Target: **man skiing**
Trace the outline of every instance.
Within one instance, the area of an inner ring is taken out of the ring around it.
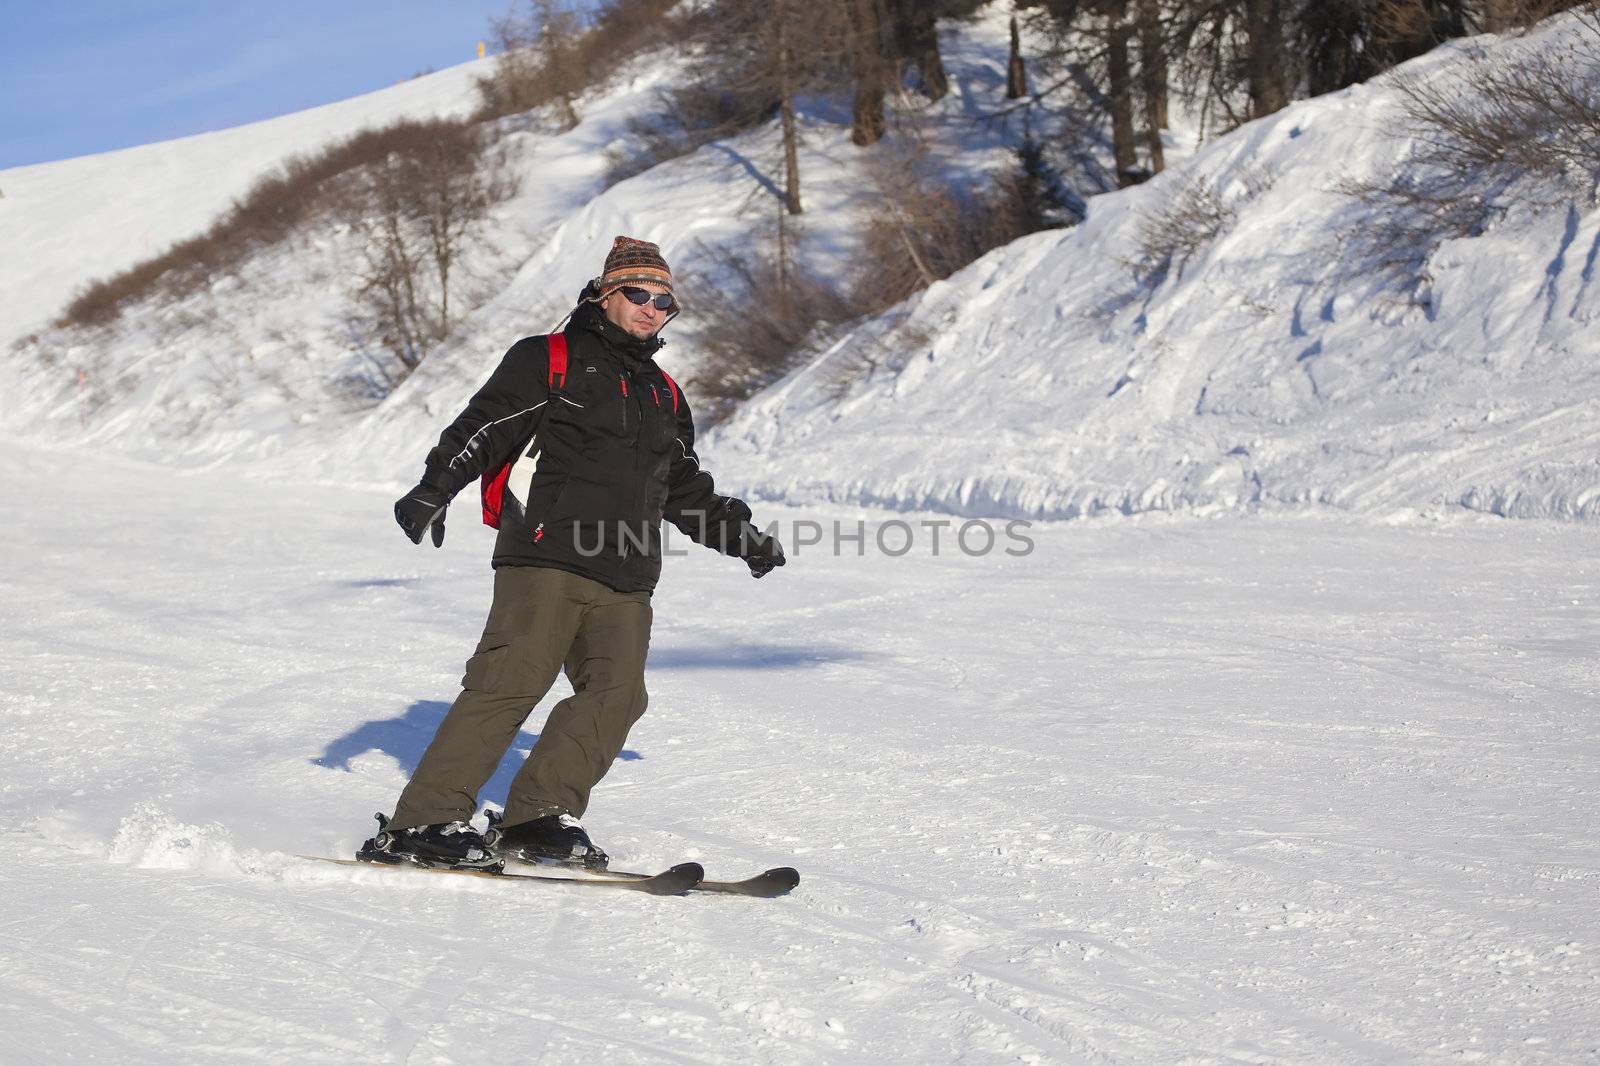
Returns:
[[[482,637],[467,664],[461,690],[399,798],[395,813],[357,855],[369,861],[498,870],[506,858],[605,866],[606,857],[580,825],[593,787],[608,770],[647,704],[643,675],[652,617],[651,598],[661,567],[660,521],[664,518],[698,543],[742,559],[758,579],[785,562],[780,545],[754,528],[747,504],[719,494],[696,457],[690,408],[673,381],[654,363],[661,328],[678,312],[670,270],[654,243],[619,236],[560,334],[520,339],[427,455],[422,481],[395,504],[396,520],[413,542],[442,545],[446,505],[463,487],[483,477],[485,521],[499,508],[493,599]],[[490,777],[524,721],[563,669],[575,691],[556,705],[510,788],[500,828],[487,839],[470,826],[479,790]]]

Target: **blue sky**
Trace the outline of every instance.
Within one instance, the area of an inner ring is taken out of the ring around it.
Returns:
[[[0,168],[75,156],[241,124],[338,100],[398,82],[426,69],[442,69],[473,58],[477,42],[488,37],[490,19],[511,9],[510,0],[0,0]]]

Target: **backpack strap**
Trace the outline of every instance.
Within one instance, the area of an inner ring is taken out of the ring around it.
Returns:
[[[481,483],[482,520],[485,525],[498,529],[507,481],[517,456],[513,455],[496,470],[484,472]],[[558,397],[564,388],[568,358],[567,339],[563,333],[558,332],[547,336],[548,357],[547,388],[551,398]],[[543,426],[544,415],[541,414],[536,431]]]
[[[547,380],[547,386],[553,394],[559,394],[563,387],[567,371],[567,358],[568,354],[567,341],[564,333],[559,332],[547,336],[549,354]]]
[[[673,413],[676,415],[679,407],[679,389],[674,380],[663,369],[661,373],[669,387],[671,396]]]

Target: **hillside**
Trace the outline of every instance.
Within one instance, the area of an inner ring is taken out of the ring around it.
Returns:
[[[472,80],[487,68],[486,61],[465,64],[347,100],[261,122],[185,138],[55,162],[0,170],[0,339],[0,349],[53,320],[78,288],[162,251],[168,245],[199,232],[265,173],[292,155],[308,153],[342,137],[398,119],[464,115],[473,107]]]
[[[759,125],[617,180],[606,160],[681,73],[681,55],[638,54],[578,102],[579,125],[560,132],[539,111],[505,116],[492,127],[523,185],[496,207],[459,328],[392,392],[370,388],[371,342],[349,323],[349,268],[372,245],[331,212],[182,292],[126,304],[116,320],[76,329],[50,326],[77,285],[204,227],[266,169],[381,120],[460,114],[473,106],[472,65],[274,123],[0,175],[0,481],[24,505],[0,555],[0,849],[0,1061],[33,1064],[339,1063],[777,1066],[1509,1063],[1560,1066],[1596,1060],[1600,647],[1600,350],[1594,334],[1600,217],[1592,197],[1506,182],[1486,224],[1429,252],[1407,282],[1378,265],[1403,236],[1380,205],[1336,190],[1425,174],[1420,138],[1404,139],[1405,77],[1469,98],[1473,70],[1560,53],[1576,39],[1570,19],[1523,36],[1465,39],[1351,90],[1301,103],[1195,148],[1189,116],[1176,115],[1166,175],[1090,201],[1085,223],[1008,242],[908,301],[830,320],[799,363],[699,441],[704,466],[780,536],[787,563],[755,582],[745,564],[665,529],[661,581],[648,596],[647,704],[581,816],[618,871],[698,862],[717,880],[793,865],[802,879],[784,898],[678,897],[320,861],[353,856],[410,779],[464,683],[493,690],[504,722],[528,710],[472,809],[482,827],[575,683],[602,700],[625,684],[610,611],[580,589],[568,677],[535,699],[511,680],[553,633],[543,600],[492,613],[491,541],[468,491],[454,503],[442,546],[409,541],[392,510],[432,442],[516,337],[553,328],[618,232],[659,240],[684,281],[664,360],[693,401],[715,337],[714,296],[771,241],[778,130]],[[839,97],[803,99],[804,266],[843,289],[871,248],[886,159],[918,140],[949,187],[985,190],[1013,167],[1020,126],[1002,122],[1009,4],[937,27],[953,91],[933,106],[910,97],[885,143],[856,148]]]
[[[1469,509],[1526,517],[1587,518],[1600,514],[1600,463],[1593,445],[1597,397],[1592,274],[1600,217],[1584,198],[1514,209],[1479,236],[1446,242],[1427,262],[1427,284],[1410,294],[1383,283],[1350,251],[1351,233],[1382,234],[1383,219],[1335,187],[1407,172],[1415,145],[1403,137],[1397,77],[1454,85],[1476,64],[1561,47],[1576,30],[1568,17],[1524,37],[1462,40],[1363,85],[1302,102],[1209,143],[1191,156],[1175,134],[1170,170],[1146,185],[1093,198],[1085,225],[1022,239],[859,328],[750,404],[706,443],[730,486],[773,499],[1049,519],[1095,513],[1317,505],[1385,516]],[[770,238],[776,206],[757,181],[777,165],[775,127],[756,128],[611,184],[605,155],[676,78],[672,56],[643,55],[583,101],[576,129],[551,133],[533,115],[504,123],[502,140],[523,180],[520,194],[497,209],[471,314],[401,387],[376,403],[362,376],[370,358],[345,321],[350,235],[333,230],[303,233],[183,300],[144,302],[102,330],[45,333],[34,345],[0,351],[4,431],[188,462],[250,463],[294,477],[402,483],[413,477],[418,456],[513,338],[554,327],[616,232],[658,240],[689,283],[662,362],[691,379],[699,358],[695,285],[717,287],[720,252],[753,256]],[[181,142],[1,174],[0,233],[39,252],[6,268],[31,311],[0,315],[0,334],[15,335],[80,281],[131,257],[151,230],[176,236],[194,228],[268,162],[386,115],[460,114],[471,106],[471,64],[338,106]],[[954,91],[916,120],[951,183],[979,187],[1007,164],[1017,125],[971,120],[1003,106],[1005,14],[998,6],[977,20],[940,25]],[[806,211],[801,262],[844,285],[870,197],[866,175],[884,149],[855,149],[834,103],[802,102]],[[1198,190],[1224,219],[1187,260],[1153,277],[1133,269],[1153,219]],[[151,207],[113,219],[102,214],[132,172]],[[104,234],[90,243],[74,227],[77,202]]]
[[[377,404],[359,379],[369,357],[346,322],[350,235],[333,227],[312,231],[255,255],[193,296],[140,302],[109,326],[86,330],[43,330],[36,342],[0,355],[11,376],[0,429],[113,448],[166,461],[277,463],[297,476],[409,479],[445,413],[456,411],[514,339],[554,328],[619,232],[658,241],[686,281],[681,293],[687,311],[672,327],[664,363],[682,377],[694,370],[697,285],[719,284],[718,251],[756,255],[775,221],[775,203],[761,186],[775,165],[775,131],[770,125],[727,138],[613,184],[606,150],[630,137],[629,123],[652,112],[680,66],[670,54],[637,57],[580,103],[581,122],[559,133],[539,113],[502,120],[499,139],[521,179],[520,193],[494,210],[490,244],[471,265],[479,276],[472,312],[404,385]],[[1015,123],[973,126],[971,115],[1003,104],[1006,19],[996,14],[970,22],[946,23],[942,45],[955,87],[947,101],[922,111],[916,120],[951,184],[979,185],[1007,160],[1020,130]],[[813,98],[800,102],[806,198],[801,263],[818,274],[846,281],[839,265],[854,249],[874,153],[853,147],[834,101]],[[386,114],[460,114],[474,103],[469,65],[362,99]],[[299,118],[297,149],[334,140],[349,130],[345,111],[321,109]],[[175,173],[198,154],[226,155],[229,150],[202,137],[146,149]],[[251,158],[267,161],[286,148],[277,126],[269,123],[207,136],[243,142],[259,133],[266,142]],[[99,181],[72,195],[103,195],[114,169],[76,162],[54,165],[64,181],[81,169]],[[105,271],[100,263],[45,259],[46,270],[79,283]],[[88,375],[80,414],[78,368]],[[176,219],[164,228],[176,236],[185,228]]]
[[[1447,241],[1428,264],[1432,282],[1415,298],[1394,292],[1348,254],[1352,229],[1381,233],[1382,220],[1333,186],[1405,172],[1413,144],[1403,137],[1394,74],[1332,95],[1303,101],[1214,142],[1147,185],[1095,198],[1087,222],[1074,230],[1038,234],[998,251],[839,343],[832,353],[773,388],[717,434],[714,446],[722,469],[760,495],[800,503],[828,501],[975,515],[1070,517],[1082,514],[1317,504],[1382,516],[1463,508],[1524,517],[1600,517],[1600,343],[1600,290],[1591,284],[1600,241],[1600,211],[1584,197],[1513,211],[1481,237]],[[1232,218],[1180,271],[1143,285],[1131,269],[1146,223],[1196,181],[1229,209]],[[1396,72],[1431,84],[1460,78],[1473,64],[1566,46],[1576,23],[1562,18],[1525,38],[1471,40],[1440,49]]]

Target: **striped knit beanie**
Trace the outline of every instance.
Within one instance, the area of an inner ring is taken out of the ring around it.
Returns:
[[[595,288],[601,298],[623,285],[644,282],[661,285],[671,292],[673,285],[670,271],[657,244],[624,236],[617,236],[606,259],[602,275],[593,282]]]

